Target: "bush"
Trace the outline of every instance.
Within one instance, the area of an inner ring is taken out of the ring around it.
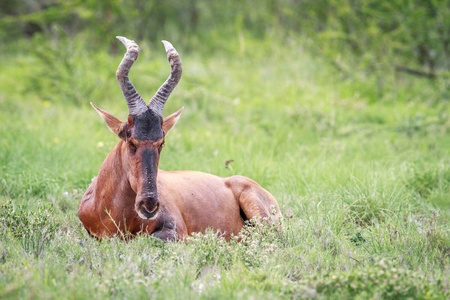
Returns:
[[[24,206],[20,204],[16,209],[13,205],[11,200],[8,200],[0,205],[0,227],[3,234],[1,239],[5,240],[10,236],[19,241],[22,247],[27,253],[32,254],[36,257],[39,257],[43,251],[44,247],[53,239],[60,225],[58,220],[53,217],[54,208],[52,204],[48,205],[44,205],[41,201],[37,203],[37,208],[33,210],[26,210]]]
[[[425,298],[432,299],[437,295],[448,294],[440,278],[425,278],[418,273],[410,270],[396,267],[394,262],[386,260],[381,260],[370,267],[345,274],[341,272],[330,273],[322,278],[313,280],[309,285],[315,285],[317,292],[326,295],[345,298],[350,297],[355,297],[368,298],[375,295],[375,298],[384,299],[403,299],[408,298],[421,299]]]
[[[236,261],[243,264],[249,268],[259,267],[262,263],[267,261],[270,255],[274,253],[279,248],[283,247],[283,238],[279,224],[264,222],[255,218],[247,221],[245,226],[237,236],[233,236],[228,243],[220,233],[209,230],[204,234],[200,233],[194,233],[190,236],[186,238],[187,243],[195,249],[196,254],[192,259],[198,267],[199,270],[207,266],[216,266],[228,268]],[[170,257],[176,261],[181,261],[182,254],[175,248],[172,253],[169,253]]]

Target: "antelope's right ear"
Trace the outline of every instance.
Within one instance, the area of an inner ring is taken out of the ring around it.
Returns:
[[[169,131],[178,121],[182,112],[183,112],[184,108],[183,106],[181,109],[174,113],[166,117],[163,121],[162,128],[164,132],[165,135],[167,135]]]
[[[123,139],[125,139],[125,136],[124,131],[126,130],[127,124],[126,122],[123,122],[110,113],[101,109],[96,106],[91,102],[92,107],[94,108],[101,117],[108,127],[110,131],[117,135],[118,136]]]

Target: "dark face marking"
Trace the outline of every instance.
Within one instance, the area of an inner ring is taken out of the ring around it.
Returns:
[[[157,149],[145,149],[142,154],[142,168],[143,186],[142,195],[150,195],[156,199],[156,181],[158,162],[159,158],[157,154]]]
[[[159,208],[159,203],[157,191],[157,176],[159,157],[159,152],[157,147],[153,143],[151,147],[145,144],[140,146],[143,148],[139,153],[141,164],[140,170],[136,171],[141,173],[140,187],[140,191],[137,195],[136,204],[136,209],[140,217],[146,219],[153,219],[157,216]]]
[[[161,146],[164,140],[164,134],[162,128],[162,118],[151,110],[147,110],[146,112],[140,115],[129,115],[128,122],[128,126],[127,141],[133,157],[132,163],[130,167],[135,170],[131,174],[132,178],[128,178],[135,182],[137,196],[135,205],[136,210],[141,218],[148,219],[153,219],[157,217],[159,208],[159,204],[157,192],[157,175]]]
[[[163,133],[161,125],[162,125],[162,117],[161,117],[151,110],[147,110],[146,112],[140,115],[136,116],[130,116],[133,118],[134,128],[133,138],[137,140],[144,141],[157,141],[163,137]]]

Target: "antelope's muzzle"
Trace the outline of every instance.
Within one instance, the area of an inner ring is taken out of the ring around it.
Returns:
[[[160,205],[157,197],[153,197],[149,196],[150,197],[139,197],[136,204],[136,210],[139,216],[143,219],[151,220],[155,219],[158,215],[159,211],[159,205]]]

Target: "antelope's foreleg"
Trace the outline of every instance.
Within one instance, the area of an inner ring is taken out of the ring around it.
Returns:
[[[165,242],[175,242],[179,240],[176,230],[165,228],[164,229],[154,232],[151,235],[164,241]]]
[[[163,207],[159,217],[157,221],[156,225],[150,234],[155,237],[159,238],[165,242],[177,241],[181,239],[187,234],[187,230],[185,224],[181,217],[175,213],[170,213]]]

